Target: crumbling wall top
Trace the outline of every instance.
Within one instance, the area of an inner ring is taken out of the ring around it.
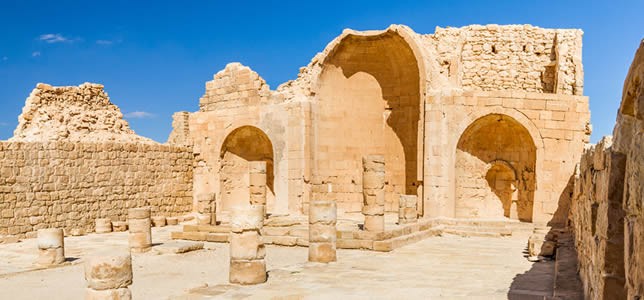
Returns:
[[[85,83],[78,86],[63,86],[57,87],[42,83],[39,83],[26,100],[22,113],[19,117],[19,123],[10,141],[34,142],[61,141],[105,142],[109,141],[118,142],[136,142],[155,143],[151,140],[137,135],[130,128],[128,122],[124,120],[122,114],[117,106],[112,103],[104,89],[103,85],[91,83]]]

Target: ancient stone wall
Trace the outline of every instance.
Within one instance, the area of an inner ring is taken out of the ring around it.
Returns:
[[[167,140],[167,144],[176,145],[192,145],[192,141],[190,137],[189,121],[190,113],[183,111],[181,112],[177,112],[173,114],[172,130]]]
[[[224,144],[242,127],[252,126],[267,136],[273,148],[275,205],[268,203],[268,210],[293,213],[306,213],[309,198],[336,200],[339,212],[359,212],[362,207],[360,160],[365,155],[384,155],[387,169],[385,210],[397,212],[399,194],[418,195],[418,213],[426,217],[455,217],[458,174],[466,175],[474,185],[477,200],[465,204],[467,217],[507,217],[514,202],[520,220],[564,225],[572,191],[572,173],[590,134],[588,98],[583,96],[583,70],[581,62],[581,30],[544,29],[527,25],[476,25],[459,28],[437,28],[434,34],[422,35],[403,25],[393,25],[382,31],[362,31],[346,30],[302,68],[296,79],[271,90],[257,73],[237,63],[229,64],[206,84],[206,92],[200,100],[200,111],[189,115],[189,129],[197,161],[195,172],[195,193],[216,193],[218,204],[231,189],[225,186],[237,179],[221,175],[227,160]],[[459,141],[468,127],[488,115],[498,116],[518,126],[499,138],[468,142],[467,148],[477,157],[476,166],[468,175],[462,172],[463,161],[457,159]],[[505,142],[510,143],[516,135],[523,139],[503,154],[497,153]],[[522,142],[535,145],[525,153],[517,150]],[[493,204],[494,208],[488,211],[484,202]],[[510,167],[501,171],[498,162]]]
[[[78,86],[66,86],[56,87],[46,84],[40,83],[31,93],[27,99],[21,115],[19,117],[19,123],[10,141],[39,142],[63,140],[68,141],[108,142],[112,141],[123,142],[154,143],[153,141],[137,135],[130,129],[129,125],[116,105],[112,104],[102,84],[85,83]]]
[[[241,106],[258,105],[262,102],[266,102],[270,96],[270,91],[269,87],[263,79],[255,72],[249,68],[238,63],[229,63],[225,69],[215,74],[212,81],[206,82],[206,91],[200,100],[199,106],[201,111],[210,111]]]
[[[614,138],[613,150],[626,156],[626,162],[624,180],[624,193],[622,205],[624,212],[624,257],[627,295],[629,299],[644,298],[644,180],[644,40],[640,45],[625,80],[621,104],[613,134]]]
[[[423,37],[432,40],[439,58],[441,73],[448,75],[453,86],[461,86],[465,89],[489,91],[498,90],[520,90],[532,92],[583,95],[583,70],[581,62],[581,42],[582,32],[578,30],[556,29],[545,29],[528,25],[485,25],[473,25],[459,28],[437,28],[434,34]]]
[[[0,141],[0,235],[24,235],[42,228],[56,227],[60,228],[94,230],[95,218],[109,218],[113,221],[125,221],[128,207],[150,206],[155,214],[166,215],[178,215],[192,211],[193,154],[190,147],[161,145],[149,139],[136,135],[130,128],[117,106],[112,104],[101,84],[86,83],[79,86],[55,87],[45,84],[38,84],[27,99],[13,137],[8,141]]]
[[[156,144],[61,142],[0,142],[0,235],[22,235],[39,229],[52,227],[70,229],[77,228],[93,231],[95,218],[110,218],[114,221],[126,221],[127,208],[151,206],[154,214],[169,216],[180,215],[192,211],[192,154],[189,148]]]
[[[304,191],[302,166],[304,142],[303,134],[305,106],[300,102],[284,102],[282,97],[273,94],[262,78],[249,68],[238,63],[231,63],[215,75],[213,80],[206,83],[206,91],[200,102],[200,111],[190,114],[189,119],[190,140],[192,140],[196,163],[194,185],[195,195],[211,193],[215,194],[218,210],[218,219],[227,220],[232,206],[241,201],[248,192],[248,161],[265,160],[270,170],[267,195],[267,211],[271,213],[294,211],[302,211],[301,206]]]
[[[625,156],[611,150],[612,139],[606,136],[600,143],[585,150],[580,162],[579,171],[575,179],[575,186],[571,208],[572,226],[575,233],[579,264],[580,276],[584,284],[585,293],[589,299],[625,299],[624,254],[624,213],[622,207],[624,173],[625,169]]]
[[[584,284],[586,299],[639,299],[644,297],[644,188],[644,134],[644,40],[638,50],[625,81],[622,100],[612,138],[605,138],[598,144],[586,150],[579,164],[579,172],[575,179],[574,195],[570,215],[570,221],[575,234],[577,251],[579,259],[581,278]]]
[[[488,212],[479,216],[488,218],[493,216],[485,203],[501,203],[487,179],[487,173],[496,162],[504,161],[514,168],[519,201],[518,206],[523,211],[519,219],[540,223],[565,224],[572,188],[572,178],[576,164],[590,135],[588,98],[581,96],[523,92],[519,91],[468,91],[468,92],[433,95],[428,98],[425,109],[424,210],[430,216],[456,216],[454,206]],[[507,215],[505,208],[503,214],[495,213],[499,217]],[[458,194],[466,191],[462,187],[469,189],[468,194]]]

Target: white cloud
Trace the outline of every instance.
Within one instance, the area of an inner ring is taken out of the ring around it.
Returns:
[[[36,51],[32,53],[32,57],[36,57],[41,56],[41,52],[37,51]]]
[[[67,42],[71,42],[71,40],[69,38],[65,37],[60,34],[41,34],[38,39],[47,43],[56,43]]]
[[[96,44],[101,45],[109,45],[113,44],[113,41],[109,40],[98,40],[97,39]]]
[[[126,113],[124,116],[127,118],[150,118],[156,116],[153,114],[148,112],[142,111],[133,111],[135,112]]]

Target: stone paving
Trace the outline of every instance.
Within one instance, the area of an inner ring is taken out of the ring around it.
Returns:
[[[423,299],[452,299],[456,298],[469,299],[542,299],[553,294],[554,262],[530,263],[524,257],[525,239],[511,238],[465,238],[453,236],[446,236],[429,239],[386,253],[340,250],[338,254],[338,262],[329,264],[297,263],[285,268],[270,271],[268,283],[255,286],[236,286],[227,284],[196,288],[176,299],[238,299],[243,298],[256,299],[283,298],[290,299],[328,299],[333,298],[382,299],[404,298]]]
[[[266,259],[269,276],[267,283],[254,286],[228,285],[228,243],[205,243],[205,249],[181,254],[163,254],[154,250],[133,256],[134,283],[131,287],[134,299],[303,299],[325,299],[329,298],[374,299],[409,298],[438,299],[542,299],[553,296],[554,262],[530,263],[525,258],[526,235],[501,238],[472,237],[468,238],[448,235],[441,237],[433,237],[387,253],[355,250],[338,250],[338,262],[326,265],[306,262],[307,248],[268,246]],[[99,249],[124,247],[127,243],[127,233],[94,234],[82,237],[70,237],[66,239],[66,255],[70,258],[67,265],[50,269],[37,269],[32,265],[37,253],[35,240],[26,240],[17,244],[0,245],[0,256],[4,258],[0,263],[0,299],[81,299],[85,285],[81,263],[88,253]],[[178,227],[153,228],[153,242],[158,245],[169,242],[169,232]]]

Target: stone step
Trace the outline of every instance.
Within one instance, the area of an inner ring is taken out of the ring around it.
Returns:
[[[175,241],[164,243],[163,244],[153,247],[154,251],[159,254],[180,254],[198,250],[202,250],[204,248],[204,244],[201,242],[191,242]]]
[[[229,233],[230,231],[230,227],[228,226],[224,226],[204,225],[183,225],[183,231],[186,232],[200,232],[221,233]]]
[[[458,226],[473,226],[494,227],[517,228],[534,228],[534,224],[532,223],[504,220],[480,220],[472,219],[474,220],[464,219],[439,219],[435,222],[449,226],[451,225]]]
[[[508,236],[512,235],[513,231],[511,229],[498,227],[485,227],[465,226],[448,226],[445,228],[447,233],[454,232],[471,232],[484,233],[497,234],[501,236]]]
[[[220,242],[225,243],[229,241],[229,233],[222,233],[204,232],[200,232],[193,231],[189,232],[171,232],[171,239],[176,240],[182,240],[201,241],[216,242]]]
[[[498,232],[484,232],[478,231],[460,230],[456,230],[448,228],[445,228],[442,232],[447,234],[451,234],[460,236],[465,237],[500,237],[504,236],[500,233]]]

